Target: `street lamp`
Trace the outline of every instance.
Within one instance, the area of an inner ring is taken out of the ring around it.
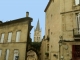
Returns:
[[[59,60],[63,59],[60,57],[60,51],[61,53],[60,49],[63,41],[63,36],[58,37],[60,38],[59,45]]]
[[[60,47],[62,44],[62,40],[60,40],[59,43]]]

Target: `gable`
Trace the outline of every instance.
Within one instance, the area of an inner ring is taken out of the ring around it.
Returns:
[[[52,1],[55,1],[53,0],[49,0],[49,1],[44,11],[45,12],[46,12]]]

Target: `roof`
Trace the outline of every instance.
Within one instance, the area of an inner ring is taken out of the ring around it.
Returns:
[[[45,12],[46,12],[48,8],[52,1],[53,0],[49,0],[49,1],[44,11]]]
[[[39,18],[37,24],[37,25],[35,30],[40,31],[40,29]]]
[[[25,17],[17,19],[4,22],[2,22],[1,21],[0,26],[7,25],[20,22],[26,21],[30,21],[34,20],[30,17]]]

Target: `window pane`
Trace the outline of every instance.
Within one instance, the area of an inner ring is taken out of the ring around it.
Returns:
[[[4,38],[4,34],[2,34],[1,39],[1,43],[3,43]]]
[[[79,0],[75,0],[75,4],[78,5],[79,4]]]
[[[14,56],[13,60],[18,60],[19,56],[19,51],[18,50],[14,50]]]
[[[17,31],[16,38],[16,42],[19,42],[20,40],[20,35],[21,31]]]
[[[7,49],[6,52],[6,60],[8,60],[9,56],[9,49]]]
[[[1,49],[0,52],[0,56],[1,58],[2,51]]]
[[[12,33],[11,31],[8,35],[8,42],[11,42]]]

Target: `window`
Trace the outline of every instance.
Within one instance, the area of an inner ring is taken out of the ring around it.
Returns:
[[[80,13],[76,14],[77,25],[79,29],[80,27]]]
[[[7,49],[6,52],[6,60],[8,60],[9,56],[9,49]]]
[[[77,12],[76,17],[77,29],[78,27],[77,33],[79,33],[80,35],[80,13],[78,13]]]
[[[2,33],[1,39],[1,43],[3,43],[4,39],[4,34]]]
[[[2,54],[2,50],[0,48],[0,58]]]
[[[14,50],[14,56],[13,60],[18,60],[19,56],[19,51],[18,50]]]
[[[47,51],[49,51],[49,44],[47,44]]]
[[[39,39],[40,41],[40,36]]]
[[[75,5],[79,5],[80,4],[80,0],[75,0]]]
[[[8,37],[8,42],[11,42],[12,34],[12,32],[9,32]]]
[[[50,37],[50,29],[48,29],[48,37]]]
[[[16,38],[16,42],[19,42],[20,40],[20,35],[21,31],[17,31]]]
[[[38,38],[37,36],[37,40],[38,42]]]

